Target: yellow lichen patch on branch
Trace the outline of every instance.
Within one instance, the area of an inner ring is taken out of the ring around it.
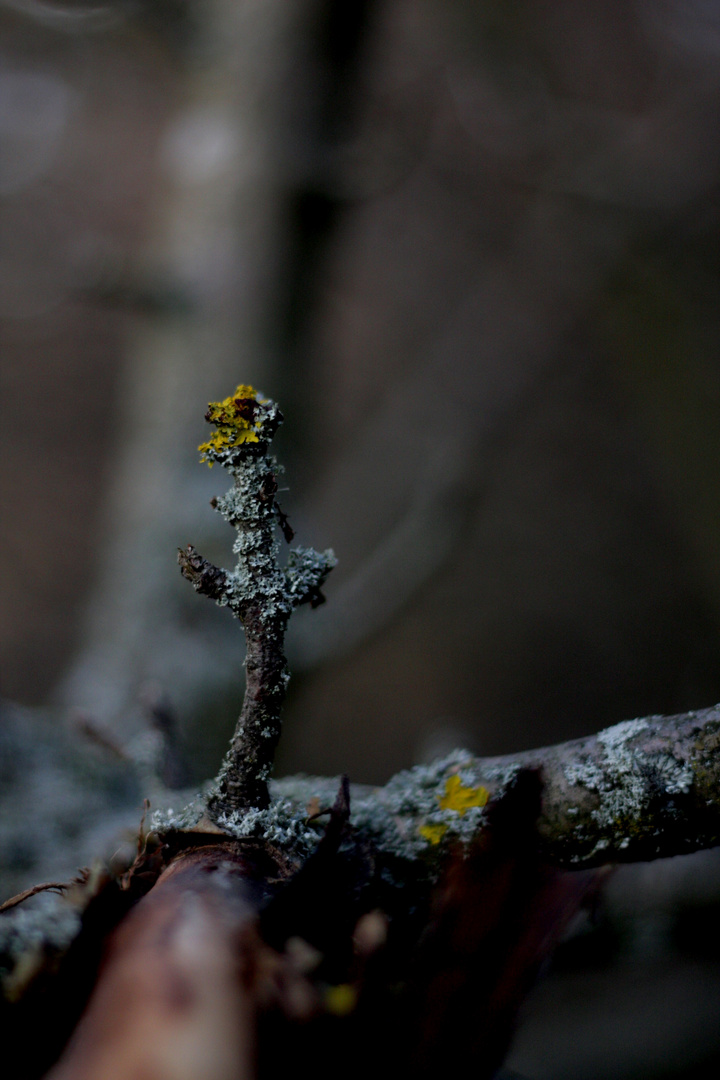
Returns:
[[[445,795],[438,798],[440,809],[456,811],[462,817],[470,807],[482,807],[486,805],[490,794],[487,789],[481,786],[477,788],[464,785],[458,775],[453,775],[446,780]]]
[[[351,985],[346,983],[329,987],[325,995],[325,1006],[328,1012],[336,1016],[346,1016],[353,1012],[356,1006],[358,997],[356,989]]]
[[[447,831],[448,826],[444,824],[426,824],[419,826],[418,831],[421,836],[431,844],[438,845]]]
[[[264,420],[262,406],[265,402],[258,397],[252,386],[240,384],[232,394],[220,402],[211,402],[205,417],[207,421],[216,425],[218,429],[209,440],[201,444],[198,448],[202,455],[201,462],[207,461],[211,468],[213,463],[208,456],[248,443],[259,443]]]
[[[461,817],[465,815],[468,809],[475,807],[484,807],[489,800],[489,793],[487,789],[481,786],[476,788],[463,784],[459,775],[452,775],[445,780],[445,794],[437,797],[440,809],[444,811],[451,811]],[[440,822],[426,822],[418,827],[418,832],[430,845],[438,845],[445,835],[449,827],[448,823]]]

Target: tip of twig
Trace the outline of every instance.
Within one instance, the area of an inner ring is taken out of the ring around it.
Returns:
[[[350,789],[349,778],[347,774],[342,774],[340,781],[340,785],[332,811],[333,815],[342,816],[346,821],[350,814]]]

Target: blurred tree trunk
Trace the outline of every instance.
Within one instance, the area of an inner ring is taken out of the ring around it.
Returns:
[[[239,658],[234,639],[218,631],[214,620],[197,614],[177,578],[172,552],[192,534],[211,552],[228,539],[206,507],[218,478],[198,468],[195,447],[203,436],[202,404],[244,379],[270,392],[288,381],[293,361],[287,354],[298,302],[294,293],[308,266],[299,264],[293,229],[293,209],[316,161],[317,88],[313,84],[315,52],[333,6],[313,0],[294,3],[221,0],[200,0],[189,5],[187,38],[177,54],[184,71],[179,108],[161,139],[157,190],[153,197],[150,234],[139,265],[130,268],[130,280],[117,282],[137,308],[127,343],[117,453],[107,505],[100,578],[92,592],[82,647],[58,691],[63,701],[115,725],[126,735],[137,727],[137,694],[144,680],[159,674],[187,709],[229,677],[237,685]],[[352,53],[365,5],[356,3],[345,13],[347,46]]]

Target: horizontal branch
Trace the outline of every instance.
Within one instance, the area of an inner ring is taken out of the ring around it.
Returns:
[[[597,734],[558,745],[496,758],[479,758],[460,750],[429,766],[419,766],[396,775],[383,789],[354,785],[351,790],[352,821],[382,852],[403,859],[415,859],[451,843],[470,844],[484,827],[487,799],[501,796],[522,769],[539,771],[542,782],[542,807],[538,825],[544,855],[554,863],[575,869],[611,862],[632,862],[676,855],[720,844],[720,706],[671,717],[654,716],[620,723]],[[315,778],[288,778],[273,784],[273,795],[290,800],[297,814],[313,798],[325,806],[338,782]]]
[[[295,865],[304,867],[293,881],[309,881],[312,915],[328,882],[346,881],[335,865],[317,857],[330,838],[333,853],[346,842],[360,859],[348,878],[353,884],[374,879],[408,885],[412,907],[412,886],[435,876],[446,854],[471,847],[494,818],[487,811],[533,771],[542,781],[538,829],[543,855],[553,863],[573,869],[678,855],[720,843],[720,706],[696,712],[626,721],[588,737],[515,755],[482,759],[460,750],[435,763],[397,774],[384,787],[352,786],[343,781],[337,798],[337,779],[293,777],[271,784],[269,806],[236,809],[211,822],[202,801],[153,824],[162,833],[191,832],[155,885],[110,940],[98,989],[52,1079],[85,1080],[97,1076],[151,1075],[168,1080],[199,1075],[193,1048],[200,1047],[201,1074],[219,1080],[252,1076],[257,1007],[264,995],[252,987],[253,974],[267,970],[267,955],[255,955],[255,917],[265,898]],[[305,986],[303,1001],[307,1015],[320,1007],[318,994]],[[286,974],[270,980],[275,987],[288,983]],[[317,821],[330,812],[330,828]],[[283,958],[270,957],[274,971]],[[233,844],[233,838],[262,842]]]

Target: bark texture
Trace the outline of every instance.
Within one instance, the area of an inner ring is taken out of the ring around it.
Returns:
[[[413,861],[449,844],[473,845],[487,823],[487,812],[479,794],[484,791],[491,797],[500,795],[525,769],[539,773],[542,793],[538,827],[543,856],[556,865],[576,869],[618,862],[635,862],[686,853],[718,845],[720,837],[720,706],[669,717],[656,716],[626,721],[588,737],[512,755],[481,759],[459,750],[430,766],[420,766],[396,775],[383,789],[352,785],[353,822],[386,855]],[[330,791],[328,780],[298,777],[277,782],[275,794],[291,799],[299,812],[311,797],[326,802]]]
[[[110,938],[96,991],[61,1062],[48,1074],[54,1080],[126,1080],[130,1077],[151,1077],[155,1080],[243,1080],[252,1075],[255,1050],[254,1007],[247,992],[249,943],[248,927],[255,914],[262,893],[241,856],[226,846],[217,845],[214,849],[193,850],[170,865],[147,896],[132,911]]]
[[[406,1070],[423,1079],[436,1075],[452,1046],[453,1067],[487,1080],[494,1075],[507,1050],[517,1010],[544,956],[593,883],[593,875],[562,874],[542,863],[535,828],[541,786],[538,777],[526,771],[489,809],[486,829],[467,858],[456,852],[447,862],[438,888],[419,878],[401,890],[390,888],[370,845],[351,827],[348,784],[344,780],[316,851],[297,869],[269,844],[236,843],[225,838],[176,837],[165,849],[166,869],[112,935],[89,1003],[59,1063],[49,1074],[51,1080],[118,1080],[152,1076],[154,1080],[245,1080],[281,1076],[310,1065],[317,1076],[331,1075],[338,1068],[351,1080],[374,1076],[389,1080]]]

